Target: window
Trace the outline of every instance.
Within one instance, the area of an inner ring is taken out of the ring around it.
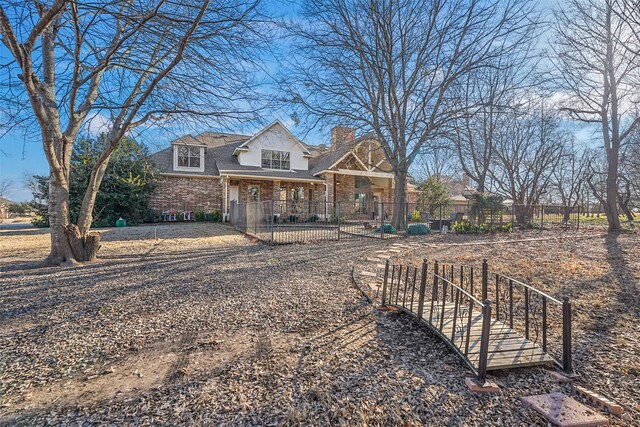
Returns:
[[[293,187],[291,190],[291,206],[292,212],[297,213],[301,213],[303,209],[302,203],[304,199],[304,187]]]
[[[290,170],[290,153],[288,152],[272,150],[262,150],[262,159],[261,164],[263,168],[269,169],[273,169]]]
[[[370,186],[370,182],[368,178],[366,177],[360,176],[356,176],[355,179],[355,188],[361,189],[369,188]]]
[[[362,214],[367,214],[368,196],[366,193],[355,193],[355,213]]]
[[[260,188],[257,186],[249,186],[247,192],[248,190],[248,201],[251,202],[259,202],[260,200]]]
[[[201,151],[200,147],[177,146],[178,153],[177,158],[177,167],[194,168],[200,168],[201,164]]]

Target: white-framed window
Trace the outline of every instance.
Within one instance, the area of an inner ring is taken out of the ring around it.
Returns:
[[[264,168],[269,169],[290,170],[290,152],[273,150],[268,150],[262,149],[261,154],[261,166]]]
[[[176,145],[174,148],[174,170],[179,171],[193,171],[204,172],[204,147],[197,147],[181,145]]]
[[[248,202],[259,202],[260,200],[260,188],[259,186],[251,185],[252,186],[248,186],[247,190],[248,196]]]

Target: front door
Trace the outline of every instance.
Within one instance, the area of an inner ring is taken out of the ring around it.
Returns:
[[[237,203],[239,196],[239,187],[237,186],[230,186],[229,189],[229,193],[230,193],[229,197],[229,201],[231,202],[236,201]]]

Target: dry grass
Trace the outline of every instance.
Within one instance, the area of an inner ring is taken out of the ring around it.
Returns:
[[[371,240],[265,247],[219,224],[175,224],[107,230],[98,263],[70,268],[33,269],[33,264],[47,254],[48,236],[45,230],[0,231],[0,422],[25,425],[68,424],[337,425],[546,425],[545,421],[519,402],[522,395],[555,391],[572,392],[568,386],[557,385],[539,368],[494,373],[503,390],[498,396],[470,395],[463,381],[470,373],[444,343],[407,317],[392,311],[377,311],[350,284],[351,267],[399,239],[387,242]],[[517,239],[519,235],[487,237],[449,236],[419,237],[424,249],[402,256],[418,259],[422,257],[476,262],[486,255],[496,267],[533,275],[537,285],[553,293],[569,290],[577,305],[576,365],[584,383],[620,401],[632,415],[638,398],[632,386],[637,383],[638,282],[640,272],[637,235],[624,235],[613,238],[496,244],[494,240]],[[610,418],[613,425],[639,425],[636,419]],[[597,303],[597,312],[585,310]]]

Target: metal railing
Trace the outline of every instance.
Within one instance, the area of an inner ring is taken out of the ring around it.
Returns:
[[[480,287],[474,286],[476,269],[469,266],[458,266],[435,262],[430,273],[427,261],[423,260],[421,267],[386,262],[385,267],[381,299],[383,305],[391,305],[409,313],[424,323],[454,350],[475,374],[478,383],[483,384],[486,378],[492,322],[507,322],[509,333],[520,332],[516,321],[523,318],[524,339],[538,344],[538,336],[531,341],[531,295],[539,296],[542,302],[542,322],[539,328],[542,352],[549,353],[549,345],[547,338],[549,327],[548,309],[550,304],[560,305],[562,310],[561,325],[562,357],[561,362],[551,355],[556,365],[568,374],[572,374],[571,341],[571,305],[567,297],[561,301],[520,281],[507,276],[493,273],[496,278],[495,294],[490,288],[488,262],[484,259],[481,271]],[[514,290],[519,286],[523,289],[524,301],[521,305]],[[507,279],[508,286],[506,296],[501,290],[501,283]],[[454,282],[459,276],[459,283]],[[501,304],[507,307],[501,309]],[[479,333],[479,339],[474,338]]]
[[[506,275],[497,273],[489,273],[486,262],[483,262],[483,274],[490,275],[495,278],[495,288],[493,292],[496,308],[495,312],[497,320],[503,319],[508,322],[510,329],[524,330],[525,339],[541,344],[542,350],[552,356],[556,365],[567,373],[572,373],[571,324],[571,303],[566,295],[562,300],[553,297],[537,289],[530,285]],[[555,341],[556,347],[561,347],[561,357],[554,356],[557,352],[549,348],[550,318],[556,319],[555,324],[561,324],[561,330]],[[501,303],[504,307],[500,310]]]

